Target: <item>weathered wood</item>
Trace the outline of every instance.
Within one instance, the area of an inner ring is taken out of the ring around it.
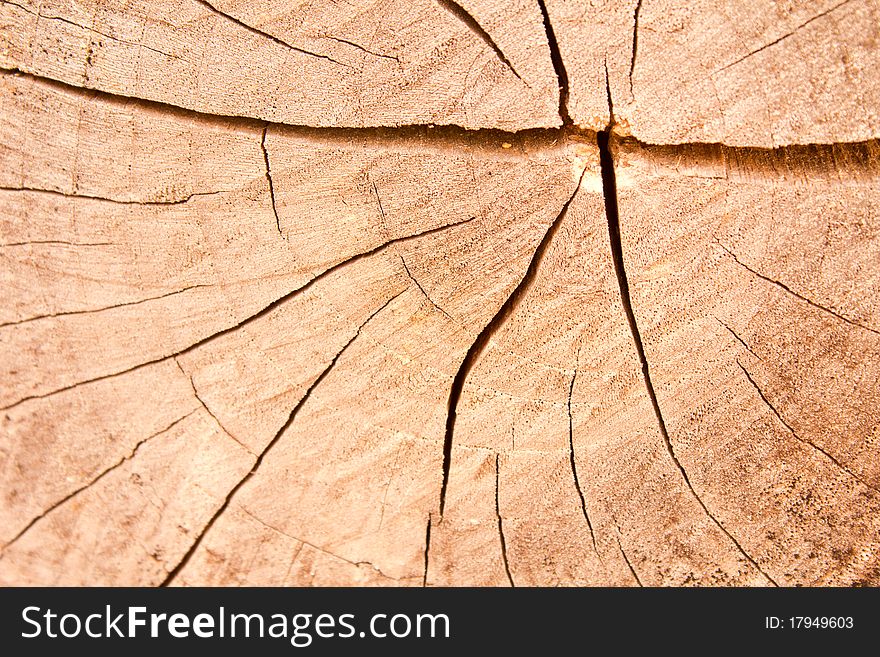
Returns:
[[[0,2],[0,282],[0,580],[3,584],[268,585],[877,585],[880,528],[878,234],[877,9],[865,0],[788,4],[516,1],[358,2],[343,11],[331,3],[163,2],[154,3]]]

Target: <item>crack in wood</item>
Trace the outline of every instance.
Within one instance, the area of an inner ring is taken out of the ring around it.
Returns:
[[[16,7],[33,16],[42,19],[60,22],[93,33],[111,40],[115,42],[137,47],[166,56],[172,59],[181,59],[180,57],[168,52],[148,46],[142,43],[134,42],[119,38],[96,29],[92,26],[87,26],[63,17],[43,14],[42,10],[34,11],[25,6],[9,0],[0,0],[0,3]]]
[[[205,7],[218,16],[229,21],[255,35],[265,38],[292,51],[312,57],[329,61],[337,65],[351,68],[350,65],[341,62],[327,55],[316,53],[293,45],[269,33],[250,25],[235,17],[218,9],[212,4],[206,0],[194,0],[199,4]]]
[[[748,344],[728,325],[724,322],[718,318],[713,316],[719,324],[729,332],[734,338],[738,342],[750,353],[759,360],[764,360],[759,356],[758,356]]]
[[[381,218],[381,223],[383,231],[387,229],[387,219],[377,187],[373,181],[370,181],[371,187],[376,199]]]
[[[795,184],[822,182],[833,182],[843,184],[875,183],[880,177],[880,141],[873,139],[859,142],[799,144],[772,147],[731,146],[719,143],[645,144],[631,137],[615,139],[617,150],[625,155],[627,161],[634,160],[647,164],[648,173],[663,174],[666,170],[679,176],[728,180],[732,182],[783,182]]]
[[[430,561],[431,530],[432,522],[432,517],[430,513],[428,515],[425,539],[424,556],[424,571],[422,579],[422,587],[427,587],[429,565]]]
[[[377,52],[369,49],[359,44],[349,40],[325,34],[320,37],[321,38],[332,40],[355,48],[375,57],[393,60],[400,64],[400,58],[395,55],[390,55]]]
[[[250,470],[229,490],[222,503],[204,526],[202,530],[176,565],[169,571],[167,576],[160,586],[169,586],[186,566],[206,535],[226,510],[236,494],[256,473],[269,453],[292,424],[301,408],[305,405],[318,385],[326,378],[342,356],[355,341],[370,321],[404,292],[399,292],[391,297],[361,323],[352,336],[334,356],[329,363],[315,379],[292,409],[287,418],[256,458]]]
[[[828,9],[802,23],[782,36],[750,52],[731,63],[719,68],[710,75],[716,75],[771,47],[783,41],[796,33],[803,28],[820,19],[849,3],[852,0],[842,0],[842,1]]]
[[[155,296],[129,302],[125,302],[100,308],[58,312],[38,315],[23,319],[4,323],[0,323],[0,328],[20,325],[46,319],[98,313],[125,307],[135,306],[181,294],[194,289],[213,287],[213,284],[199,284],[188,286],[181,289]]]
[[[12,403],[0,408],[0,411],[8,410],[31,400],[42,399],[85,385],[129,373],[147,366],[190,352],[238,329],[268,314],[293,298],[304,292],[322,279],[352,263],[374,255],[397,243],[413,240],[466,224],[474,220],[474,216],[466,219],[398,238],[391,239],[371,249],[351,256],[320,272],[300,286],[271,302],[260,310],[231,326],[226,327],[176,351],[118,371],[83,380],[43,393],[25,396]]]
[[[646,353],[638,327],[630,295],[628,282],[624,264],[617,194],[617,188],[614,157],[611,151],[610,144],[614,122],[613,107],[606,66],[606,85],[611,121],[606,129],[600,132],[597,137],[597,143],[599,148],[604,198],[608,227],[609,241],[622,305],[641,367],[645,387],[656,417],[659,431],[668,455],[690,492],[707,516],[722,533],[732,542],[743,557],[774,586],[778,586],[774,579],[766,572],[710,510],[694,488],[684,467],[678,458],[668,432],[667,428],[652,381]]]
[[[427,292],[413,275],[410,270],[403,255],[398,254],[405,272],[408,277],[421,293],[433,308],[455,323],[456,321],[449,313],[435,303]]]
[[[588,527],[593,547],[597,556],[601,560],[598,549],[594,529],[587,508],[586,500],[581,486],[579,480],[576,462],[573,438],[574,431],[573,427],[572,398],[578,371],[580,356],[580,347],[578,348],[577,363],[574,370],[569,387],[567,403],[568,423],[568,453],[570,466],[575,488],[579,498],[581,511]]]
[[[580,187],[587,169],[584,169],[572,194],[563,205],[561,211],[550,224],[538,245],[520,281],[494,315],[479,333],[465,355],[453,379],[449,393],[443,455],[442,478],[440,493],[439,512],[442,520],[450,471],[457,408],[466,379],[475,364],[478,360],[491,338],[513,313],[534,283],[545,254],[558,231],[566,214]]]
[[[256,456],[252,449],[239,440],[232,432],[228,430],[220,420],[209,407],[199,394],[194,382],[193,376],[187,373],[176,356],[172,359],[184,377],[188,380],[194,396],[204,409],[210,416],[221,430],[235,442],[253,456]]]
[[[633,16],[632,47],[631,61],[628,78],[629,82],[630,96],[634,98],[633,87],[633,76],[636,64],[638,47],[639,18],[643,0],[637,0],[635,7]]]
[[[506,541],[503,528],[503,519],[500,512],[499,492],[500,474],[500,458],[498,452],[495,455],[495,511],[503,564],[507,578],[511,587],[516,586],[512,575],[508,558]]]
[[[627,566],[631,574],[640,588],[644,586],[638,574],[630,560],[626,552],[623,548],[619,536],[617,536],[616,539],[618,547],[623,559]],[[619,533],[619,527],[618,530]]]
[[[558,112],[564,128],[574,125],[569,112],[568,105],[570,91],[568,74],[547,8],[544,0],[537,0],[541,13],[546,37],[551,57],[551,61],[558,83],[559,103]]]
[[[273,178],[271,173],[270,160],[266,142],[269,126],[267,123],[262,132],[261,143],[261,149],[263,154],[265,166],[265,176],[267,180],[271,203],[271,207],[276,221],[276,226],[279,236],[286,240],[287,239],[282,230],[279,215],[277,209],[276,201]]]
[[[788,422],[784,418],[764,393],[751,374],[738,359],[737,364],[740,368],[748,381],[756,391],[760,398],[777,419],[795,439],[819,452],[841,470],[864,486],[876,493],[880,493],[880,488],[868,482],[831,454],[821,447],[813,442],[800,436]]]
[[[719,247],[739,265],[756,277],[775,286],[805,303],[850,325],[880,336],[880,331],[851,319],[795,291],[787,285],[763,274],[754,269],[740,260],[736,254],[735,254],[722,243],[716,240]]]
[[[262,131],[261,146],[276,227],[282,238],[266,141],[269,127],[320,143],[363,141],[394,147],[404,145],[456,150],[489,147],[503,154],[512,139],[518,148],[536,147],[539,152],[558,147],[567,138],[595,137],[599,148],[609,240],[622,303],[642,369],[643,378],[667,452],[694,498],[712,522],[730,539],[744,557],[772,584],[777,585],[710,511],[694,489],[675,452],[652,384],[647,358],[631,302],[623,258],[614,157],[611,151],[615,122],[607,59],[604,63],[610,124],[598,133],[576,129],[568,112],[569,80],[544,0],[538,0],[559,89],[559,112],[563,128],[511,131],[490,129],[468,130],[453,125],[437,127],[425,125],[365,128],[350,128],[298,126],[242,116],[216,115],[159,102],[84,88],[15,69],[0,69],[4,75],[20,76],[56,89],[178,116]],[[879,173],[877,140],[853,143],[792,145],[770,149],[695,143],[652,145],[629,138],[618,141],[663,164],[682,160],[683,153],[709,169],[722,164],[725,178],[773,177],[781,180],[796,173],[822,174],[833,171],[841,182],[843,173],[874,178]],[[577,187],[543,236],[520,282],[472,343],[454,378],[450,390],[443,454],[443,471],[439,507],[442,522],[449,476],[457,406],[466,380],[492,336],[510,316],[533,283],[540,264],[583,180],[583,171]],[[472,218],[408,236],[388,240],[374,248],[350,257],[317,274],[305,284],[274,301],[256,313],[181,350],[122,371],[83,381],[48,393],[24,398],[5,408],[128,372],[172,357],[186,376],[176,357],[260,318],[325,276],[358,259],[375,255],[389,246],[470,222]],[[275,436],[257,456],[251,469],[230,491],[178,564],[169,573],[162,585],[171,584],[191,558],[215,522],[223,514],[240,488],[251,478],[315,389],[371,320],[403,292],[398,293],[367,318],[306,391]],[[436,0],[440,5],[464,22],[518,78],[522,79],[493,39],[465,9],[451,0]],[[569,456],[574,482],[597,556],[596,538],[577,473],[573,441],[572,395],[578,372],[576,365],[568,390]],[[133,201],[66,193],[46,189],[1,187],[0,191],[34,192],[132,205],[176,205],[213,192],[196,193],[174,201]],[[877,330],[855,322],[799,294],[783,284],[753,270],[719,242],[728,255],[754,275],[777,286],[805,302],[852,325],[879,335]],[[292,50],[348,67],[331,57],[300,49],[218,10],[209,1],[197,0],[200,4],[237,25]],[[744,366],[736,361],[767,406],[796,439],[813,447],[862,484],[876,490],[818,446],[798,436],[768,400]],[[511,586],[515,586],[509,565],[499,499],[500,455],[495,452],[495,511],[504,567]],[[153,435],[137,443],[132,452],[88,483],[51,506],[0,549],[0,554],[40,519],[126,461]],[[643,0],[638,0],[634,10],[629,85],[632,96],[638,45],[639,16]],[[791,36],[796,31],[849,2],[845,0],[774,41],[723,67],[717,73]],[[46,315],[1,325],[17,324],[42,318],[93,312],[150,301],[205,285],[198,285],[161,296],[95,310]],[[432,519],[429,512],[425,536],[423,586],[427,586]],[[451,319],[447,312],[438,307],[411,273],[404,258],[399,256],[407,276],[436,309]],[[196,399],[234,441],[241,443],[227,431],[199,396],[192,378],[188,377]],[[618,527],[617,547],[637,583],[643,585],[621,544]],[[325,36],[380,58],[400,59],[371,51],[345,39]],[[294,540],[358,566],[367,565],[384,574],[368,562],[352,562],[292,536]],[[716,318],[746,350],[759,358],[731,328]],[[69,244],[61,241],[46,240],[0,245],[13,246],[35,243]],[[383,222],[386,214],[373,184]],[[44,17],[73,24],[61,17]],[[167,431],[191,412],[162,431]],[[266,524],[242,507],[245,513]]]
[[[196,409],[179,418],[164,428],[138,441],[127,455],[123,456],[113,464],[85,483],[52,504],[32,519],[8,541],[0,549],[0,559],[4,552],[21,538],[38,522],[73,498],[94,485],[99,481],[126,462],[134,458],[142,446],[152,439],[170,431],[176,425],[194,414]]]
[[[247,116],[215,114],[192,109],[169,103],[78,86],[16,68],[0,67],[0,77],[20,78],[62,92],[99,100],[129,112],[134,106],[143,111],[234,129],[248,129],[259,137],[267,125],[280,134],[323,146],[369,144],[390,150],[453,153],[479,152],[501,159],[527,159],[536,154],[561,153],[571,142],[594,143],[598,134],[594,130],[581,129],[569,121],[557,128],[529,128],[513,131],[494,128],[467,129],[456,125],[417,124],[370,127],[320,127],[285,123]],[[666,144],[648,144],[629,136],[621,137],[615,134],[614,144],[630,156],[643,157],[649,164],[678,171],[684,162],[710,177],[734,180],[767,179],[783,181],[805,179],[835,180],[844,183],[849,182],[849,176],[857,181],[873,181],[880,177],[880,140],[874,139],[856,142],[805,143],[774,147],[734,146],[719,143],[689,142]],[[82,196],[121,204],[144,205],[182,204],[194,197],[229,192],[221,190],[213,192],[202,192],[170,201],[132,201],[101,197]],[[31,191],[76,196],[52,190],[0,187],[0,191]],[[562,69],[565,89],[568,83]]]
[[[306,546],[318,552],[358,568],[365,566],[369,567],[377,573],[383,578],[397,582],[412,579],[411,577],[395,578],[385,573],[378,567],[370,561],[362,560],[356,561],[342,556],[328,549],[306,540],[292,535],[267,522],[243,506],[237,507],[245,514],[266,528],[287,538],[300,544],[300,546]]]
[[[31,240],[19,242],[0,243],[0,248],[8,248],[39,245],[81,247],[112,246],[116,244],[112,242],[73,242],[62,240]]]
[[[186,204],[194,198],[229,193],[229,190],[221,190],[209,192],[195,192],[181,198],[170,200],[158,200],[152,201],[119,199],[105,196],[74,193],[69,193],[58,190],[25,186],[18,187],[0,186],[0,192],[16,192],[42,194],[52,195],[65,198],[105,202],[119,205],[142,206],[170,206]]]
[[[76,85],[43,75],[33,73],[14,67],[0,66],[0,77],[20,78],[56,91],[103,102],[130,113],[133,107],[146,112],[229,129],[248,130],[259,136],[267,125],[279,134],[321,145],[334,145],[371,144],[390,149],[453,153],[460,155],[464,152],[473,151],[490,154],[501,159],[523,159],[528,157],[530,151],[547,152],[560,151],[568,137],[590,139],[593,133],[570,126],[563,131],[559,128],[527,128],[513,131],[496,128],[469,129],[453,124],[406,124],[394,126],[348,127],[327,126],[321,127],[272,121],[265,117],[210,113],[166,102]]]
[[[523,80],[511,62],[491,36],[465,8],[453,0],[435,0],[441,7],[450,13],[466,25],[468,29],[489,47],[500,61],[520,80]]]

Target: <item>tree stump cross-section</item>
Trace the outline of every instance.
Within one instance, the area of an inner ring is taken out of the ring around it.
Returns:
[[[880,9],[870,0],[668,2],[664,0],[354,0],[350,3],[229,0],[0,0],[0,382],[0,583],[8,585],[565,585],[877,585],[880,579],[880,303]]]

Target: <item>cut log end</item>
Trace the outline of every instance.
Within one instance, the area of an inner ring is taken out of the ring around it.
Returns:
[[[105,5],[22,0],[0,4],[3,44],[0,56],[0,270],[7,298],[0,311],[0,583],[20,585],[708,586],[877,585],[880,518],[880,234],[877,202],[880,162],[874,71],[878,62],[876,6],[866,0],[816,2],[785,12],[733,0],[686,8],[645,0],[587,8],[556,0],[484,2],[359,2],[343,17],[330,5],[183,0]]]

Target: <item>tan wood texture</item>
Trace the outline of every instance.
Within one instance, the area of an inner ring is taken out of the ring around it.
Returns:
[[[880,583],[880,121],[880,27],[876,3],[708,1],[693,3],[452,0],[321,2],[21,0],[0,7],[0,583],[78,585],[875,585]]]

